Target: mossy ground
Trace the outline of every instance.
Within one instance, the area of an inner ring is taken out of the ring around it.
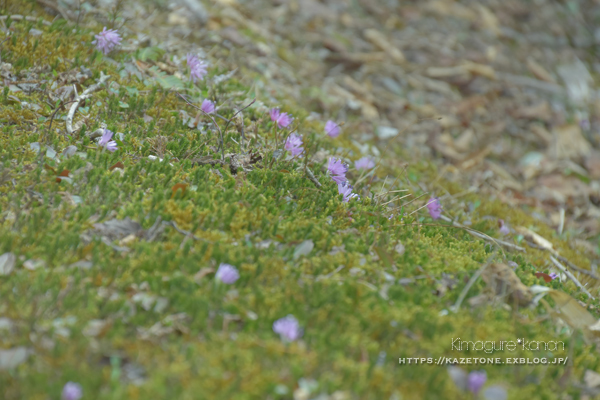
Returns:
[[[272,160],[273,130],[264,107],[256,105],[244,111],[245,127],[253,127],[255,136],[250,145],[264,156],[252,171],[233,176],[227,167],[192,164],[193,157],[211,155],[218,159],[216,132],[201,133],[181,122],[179,109],[194,115],[196,111],[155,79],[138,79],[123,71],[132,54],[117,53],[111,63],[91,47],[91,31],[58,20],[49,26],[31,21],[5,21],[12,34],[1,46],[2,62],[10,64],[21,82],[37,67],[38,89],[29,94],[5,86],[0,105],[0,160],[0,253],[13,252],[19,259],[13,273],[0,279],[0,313],[15,323],[0,339],[2,349],[25,345],[35,352],[25,363],[0,375],[4,399],[58,399],[66,381],[80,382],[86,399],[291,399],[300,379],[317,381],[311,399],[323,392],[337,398],[459,399],[466,396],[456,388],[443,367],[432,365],[399,365],[398,357],[473,357],[481,354],[452,351],[452,337],[467,340],[564,340],[567,350],[558,354],[523,351],[493,355],[501,357],[571,357],[570,382],[579,381],[585,369],[599,370],[600,362],[593,348],[552,321],[541,306],[534,310],[495,305],[472,309],[466,303],[458,313],[447,312],[474,272],[488,260],[517,262],[517,274],[525,285],[546,284],[532,274],[543,265],[543,252],[529,249],[526,254],[503,251],[462,231],[431,220],[423,210],[401,220],[363,193],[379,193],[385,176],[409,176],[405,185],[416,197],[423,193],[416,183],[436,179],[436,170],[427,162],[412,164],[404,174],[400,162],[384,161],[377,173],[381,180],[357,185],[362,201],[342,202],[335,185],[316,164],[312,167],[323,187],[318,188],[304,175],[303,160]],[[485,366],[490,383],[505,384],[511,398],[559,398],[559,393],[578,394],[578,389],[560,380],[568,370],[563,366],[491,366]],[[89,116],[86,127],[72,137],[65,134],[64,121],[69,105],[57,111],[58,102],[46,101],[53,82],[79,66],[91,69],[93,76],[79,83],[78,93],[94,83],[101,71],[112,76],[107,87],[95,93],[74,120]],[[97,222],[128,217],[149,229],[158,217],[194,234],[197,241],[168,226],[160,239],[150,242],[138,238],[115,244],[131,251],[117,251],[97,238],[86,244],[80,237]],[[472,194],[461,198],[464,204],[477,205],[469,211],[475,229],[498,238],[495,222],[482,218],[491,215],[534,228],[536,222],[524,212]],[[239,108],[250,101],[252,93],[242,78],[230,79],[208,90],[200,85],[202,95],[225,100]],[[333,141],[321,135],[321,125],[305,120],[306,111],[287,109],[297,118],[298,130],[313,149],[334,149]],[[104,152],[84,134],[98,128],[101,122],[124,134],[115,153]],[[301,340],[287,345],[272,331],[273,321],[291,313],[305,330]],[[241,278],[232,286],[216,284],[212,272],[201,278],[196,274],[204,268],[215,268],[222,262],[239,268]],[[240,133],[234,123],[225,135],[226,153],[240,153]],[[579,258],[547,228],[536,227],[576,263]],[[308,255],[293,256],[298,245],[310,239],[315,246]],[[106,321],[105,329],[92,335],[84,333],[92,320]],[[575,294],[575,285],[555,281],[547,285]],[[157,137],[166,137],[160,161],[147,158],[157,154]],[[450,290],[440,289],[443,273],[457,282]],[[45,265],[33,270],[22,267],[25,260],[43,260]],[[7,14],[28,14],[28,7],[12,5]],[[59,153],[72,144],[79,153],[67,158]],[[469,292],[469,298],[485,289],[480,279]],[[43,157],[47,145],[59,152],[57,158]],[[452,194],[464,190],[446,182],[439,182]],[[143,372],[138,382],[128,373],[134,366]],[[71,171],[71,181],[55,179],[63,170]],[[79,261],[92,262],[89,269],[70,266]],[[22,102],[40,105],[37,111],[28,110]],[[188,186],[184,192],[172,190],[179,182]],[[219,112],[231,119],[233,106]],[[30,147],[40,142],[42,158]],[[31,27],[43,31],[38,37],[29,34]],[[402,286],[400,278],[419,278]],[[135,302],[141,292],[149,302]],[[120,161],[125,168],[108,169]],[[401,242],[405,252],[395,251]],[[211,70],[212,76],[227,72]]]

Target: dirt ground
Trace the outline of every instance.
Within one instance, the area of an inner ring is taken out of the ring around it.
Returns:
[[[263,94],[301,106],[323,117],[345,122],[344,129],[354,145],[370,143],[385,162],[415,162],[422,159],[435,160],[443,177],[460,182],[471,190],[490,194],[513,206],[525,208],[598,259],[600,219],[600,93],[597,88],[600,4],[596,1],[386,1],[344,0],[326,1],[306,0],[248,1],[222,0],[209,4],[188,0],[177,2],[118,2],[105,0],[79,8],[100,24],[111,23],[138,34],[141,39],[130,46],[156,45],[173,50],[203,49],[217,65],[237,70],[238,75],[252,71],[263,76],[253,84]],[[77,19],[76,0],[69,0],[61,11]]]

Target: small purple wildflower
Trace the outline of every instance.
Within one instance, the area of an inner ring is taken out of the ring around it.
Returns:
[[[101,32],[95,36],[95,40],[91,42],[96,45],[97,49],[106,55],[111,51],[118,45],[119,45],[122,39],[116,30],[107,30],[105,26]]]
[[[80,384],[72,382],[67,382],[63,388],[62,392],[61,397],[62,400],[78,400],[82,398],[82,388]]]
[[[270,110],[270,116],[272,121],[277,123],[279,127],[284,128],[289,126],[293,120],[293,119],[289,114],[280,112],[279,108],[274,108]]]
[[[232,284],[236,282],[239,278],[239,273],[237,269],[233,266],[225,263],[221,263],[216,273],[215,277],[222,282],[226,284]]]
[[[339,184],[346,182],[347,179],[345,175],[349,167],[340,160],[336,158],[329,158],[328,167],[327,167],[332,179]]]
[[[295,157],[301,155],[304,151],[303,147],[302,146],[303,144],[302,137],[294,133],[293,133],[288,136],[288,137],[285,144],[285,150],[290,151],[293,157]]]
[[[469,390],[474,394],[478,394],[481,389],[487,381],[487,375],[485,371],[474,371],[469,374],[468,379],[467,385]]]
[[[204,99],[201,105],[201,110],[205,113],[210,114],[214,112],[215,110],[215,106],[213,102],[207,99]]]
[[[207,74],[207,67],[206,63],[200,60],[197,56],[192,53],[187,53],[187,64],[190,69],[190,78],[194,83],[198,80],[203,80],[205,75]]]
[[[346,182],[342,183],[338,183],[338,193],[343,195],[343,200],[344,202],[348,202],[353,198],[358,197],[358,195],[352,192],[353,187],[346,181]]]
[[[117,143],[113,140],[111,140],[113,135],[113,132],[105,128],[102,136],[99,142],[97,143],[102,147],[104,147],[109,151],[113,152],[117,150]]]
[[[501,234],[506,235],[510,233],[510,228],[505,224],[504,220],[500,219],[498,219],[498,223],[500,227],[499,230]]]
[[[374,161],[368,157],[363,157],[355,162],[355,168],[358,170],[367,170],[373,168],[375,165]]]
[[[296,318],[291,314],[287,316],[278,320],[273,323],[273,331],[280,335],[281,339],[285,341],[292,341],[296,340],[301,337],[303,333]]]
[[[553,280],[559,277],[559,274],[555,272],[552,272],[548,274],[552,279]]]
[[[442,209],[441,204],[438,198],[431,197],[428,202],[427,207],[430,215],[434,220],[439,219],[442,213]]]
[[[329,120],[328,120],[325,126],[325,133],[331,137],[334,138],[340,135],[341,131],[341,130],[340,126],[333,121]]]

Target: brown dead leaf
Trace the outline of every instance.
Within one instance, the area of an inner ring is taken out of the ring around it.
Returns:
[[[464,81],[471,79],[471,73],[463,66],[455,66],[453,67],[430,67],[425,70],[426,75],[432,78],[442,79],[445,78],[458,78]]]
[[[482,149],[469,154],[462,160],[458,167],[464,170],[469,169],[480,164],[491,151],[491,146],[487,146]]]
[[[329,37],[324,39],[322,45],[327,49],[333,52],[340,53],[346,53],[347,49],[345,45],[341,42],[333,38]]]
[[[589,194],[589,186],[584,183],[580,180],[574,177],[569,176],[565,176],[559,173],[550,174],[541,176],[537,179],[537,184],[533,191],[540,200],[545,201],[554,202],[560,204],[564,204],[570,201],[574,201],[577,203],[582,203],[587,202],[587,198]]]
[[[538,79],[551,83],[556,83],[556,81],[549,72],[545,69],[532,58],[527,58],[527,66],[531,73]]]
[[[595,337],[600,337],[600,331],[596,330],[596,327],[600,324],[579,302],[569,295],[561,291],[556,290],[552,290],[547,294],[555,301],[558,313],[553,313],[567,323],[571,328],[580,329],[583,331],[585,337],[589,340]]]
[[[512,189],[518,191],[523,191],[523,185],[514,178],[511,173],[499,164],[489,160],[486,160],[486,166],[494,173],[495,181],[491,183],[500,190],[507,188]]]
[[[386,36],[377,30],[375,29],[366,29],[363,33],[364,37],[381,50],[385,52],[393,60],[398,63],[405,63],[405,58],[402,52],[388,40]]]
[[[473,146],[475,139],[476,139],[475,132],[472,128],[468,128],[460,135],[454,141],[454,146],[456,150],[463,153],[469,151]]]
[[[533,298],[533,294],[530,292],[528,287],[523,284],[513,270],[508,265],[501,263],[494,263],[485,268],[481,275],[483,280],[493,292],[497,296],[509,296],[510,300],[517,302],[520,306],[525,306],[529,304]]]
[[[58,175],[57,171],[54,168],[47,164],[44,164],[44,168],[49,171],[51,171],[54,175]]]
[[[214,268],[210,268],[206,267],[201,269],[196,273],[193,278],[196,283],[198,283],[207,275],[215,272],[215,270]]]
[[[471,62],[468,61],[463,64],[463,68],[464,68],[472,74],[482,76],[492,80],[496,80],[496,74],[494,69],[490,66]]]
[[[456,162],[463,160],[464,156],[456,150],[454,145],[454,141],[452,137],[449,133],[446,132],[440,135],[432,137],[430,141],[430,146],[435,150],[451,161]]]
[[[171,198],[173,198],[178,190],[180,189],[181,190],[181,194],[182,196],[185,195],[186,190],[188,186],[188,184],[180,183],[176,183],[172,188],[172,194]]]
[[[541,278],[539,277],[543,278],[546,283],[548,283],[552,281],[553,280],[551,276],[545,273],[538,272],[534,274],[536,277]]]
[[[488,103],[488,99],[484,96],[480,95],[476,95],[467,98],[458,103],[455,107],[456,114],[463,116],[471,113],[479,109],[485,109]]]
[[[479,15],[479,19],[475,22],[480,28],[488,30],[497,36],[500,32],[500,24],[498,19],[494,13],[488,8],[480,4],[477,4],[477,10]]]
[[[117,168],[122,169],[126,168],[125,167],[124,164],[120,161],[117,162],[108,169],[111,171]]]
[[[577,124],[570,124],[557,127],[553,130],[554,138],[552,155],[559,159],[570,159],[576,161],[588,155],[591,150],[591,145],[583,135],[580,126]]]
[[[60,182],[62,181],[61,177],[69,177],[70,171],[65,169],[60,173],[56,179],[56,182]]]
[[[547,146],[552,143],[552,134],[542,125],[538,123],[534,124],[532,124],[529,129],[539,138],[542,143],[543,144]]]
[[[514,118],[518,118],[535,120],[550,121],[552,118],[552,111],[550,105],[546,100],[541,103],[526,107],[520,107],[510,113]]]

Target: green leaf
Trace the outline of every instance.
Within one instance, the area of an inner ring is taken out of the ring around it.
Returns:
[[[165,52],[164,50],[157,47],[147,47],[145,48],[139,49],[136,55],[136,58],[141,61],[144,61],[149,60],[156,61],[161,58],[162,58]]]
[[[155,78],[155,79],[163,88],[168,89],[176,88],[177,89],[183,89],[184,85],[182,81],[178,78],[174,76],[168,75],[164,75],[166,76],[160,76]]]

